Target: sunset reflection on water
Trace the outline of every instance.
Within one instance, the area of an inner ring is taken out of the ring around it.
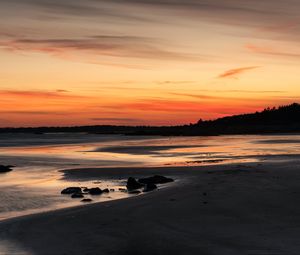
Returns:
[[[238,136],[192,137],[140,137],[108,136],[81,134],[44,134],[46,135],[27,137],[24,141],[21,134],[10,138],[10,144],[3,144],[0,148],[0,164],[7,164],[16,166],[12,172],[1,175],[1,186],[3,191],[0,200],[0,219],[81,204],[79,200],[73,200],[66,196],[61,196],[59,191],[68,186],[113,188],[117,191],[92,199],[96,202],[129,197],[127,193],[119,192],[118,189],[124,187],[126,180],[117,177],[103,180],[69,180],[63,177],[63,173],[59,170],[79,168],[99,168],[167,166],[192,166],[212,164],[237,163],[262,161],[267,159],[272,160],[285,160],[292,155],[300,154],[300,135],[276,135],[262,136],[258,135]]]

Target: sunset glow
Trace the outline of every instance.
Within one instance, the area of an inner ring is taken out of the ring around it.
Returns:
[[[122,125],[171,125],[195,123],[200,119],[212,119],[223,116],[260,110],[268,106],[276,106],[299,101],[300,91],[299,60],[300,56],[299,43],[300,29],[299,2],[291,0],[284,1],[256,0],[251,1],[231,0],[178,1],[174,0],[109,0],[64,0],[11,0],[0,2],[1,23],[0,28],[0,99],[1,127],[36,126],[99,125],[105,124]]]

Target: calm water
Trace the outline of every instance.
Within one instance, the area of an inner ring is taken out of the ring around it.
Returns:
[[[113,188],[117,189],[124,186],[125,180],[114,179],[110,180],[100,180],[73,182],[69,182],[62,178],[62,174],[59,170],[70,168],[136,166],[166,166],[215,164],[235,162],[245,162],[269,160],[287,160],[292,156],[300,154],[300,135],[288,136],[284,135],[260,136],[256,135],[246,136],[187,137],[141,137],[111,136],[84,134],[47,134],[39,135],[19,134],[9,135],[0,135],[0,164],[9,164],[17,166],[14,171],[0,175],[0,187],[1,191],[0,202],[0,220],[16,216],[80,204],[80,200],[73,200],[66,196],[60,195],[60,190],[67,186],[82,186],[107,188]],[[117,191],[97,197],[94,201],[102,201],[127,197],[128,194]]]

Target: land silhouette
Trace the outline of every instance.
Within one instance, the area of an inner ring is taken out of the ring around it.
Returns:
[[[84,132],[96,134],[112,134],[135,135],[175,135],[179,136],[200,135],[211,135],[234,134],[255,134],[288,133],[295,133],[300,132],[300,104],[296,103],[277,107],[267,108],[262,111],[253,113],[243,114],[224,117],[213,120],[204,120],[200,119],[197,123],[184,125],[170,126],[125,126],[103,125],[83,126],[61,127],[43,127],[21,128],[1,128],[0,133],[33,133],[39,135],[50,132]]]
[[[44,132],[83,132],[105,134],[148,135],[201,135],[300,132],[300,104],[293,104],[275,108],[267,108],[260,112],[231,116],[209,121],[200,120],[194,124],[170,127],[143,127],[109,126],[21,128],[9,129],[2,129],[1,132],[32,132],[38,135],[19,135],[29,145],[25,149],[23,140],[15,152],[12,148],[15,144],[2,149],[0,170],[2,181],[2,199],[10,198],[9,206],[24,205],[29,198],[30,204],[39,205],[49,204],[47,198],[53,196],[58,201],[54,193],[62,199],[77,200],[80,206],[69,207],[67,200],[62,200],[68,208],[47,211],[15,218],[13,214],[6,220],[0,220],[0,254],[35,254],[50,255],[73,254],[159,255],[163,254],[184,255],[213,254],[218,255],[265,254],[298,255],[300,250],[299,187],[300,173],[298,165],[300,153],[299,146],[299,135],[292,137],[284,135],[241,137],[236,139],[220,137],[184,137],[161,139],[161,137],[148,137],[141,139],[112,139],[108,136],[109,145],[99,139],[90,144],[90,139],[83,140],[82,147],[75,145],[76,154],[72,154],[72,143],[65,146],[54,146],[55,154],[38,148],[49,148],[45,144],[35,141],[45,139],[47,144],[50,139]],[[126,167],[126,161],[120,163],[118,160],[128,156],[128,161],[146,158]],[[118,189],[113,189],[105,184],[107,179],[117,182]],[[167,156],[160,165],[156,154],[151,152],[164,150],[160,157]],[[184,149],[184,153],[178,152],[179,157],[174,157],[170,151],[179,148]],[[21,183],[25,183],[26,188],[9,181],[21,177]],[[109,196],[117,198],[110,201],[101,200],[101,196]],[[11,173],[10,161],[15,161],[16,169]],[[88,136],[80,133],[76,136],[87,138]],[[88,152],[92,152],[92,159],[87,157]],[[180,165],[181,158],[188,161]],[[57,154],[67,149],[67,154]],[[33,147],[36,154],[29,154]],[[89,151],[87,145],[96,148]],[[46,177],[52,189],[47,187]],[[29,176],[33,184],[29,181],[28,172],[34,174]],[[59,185],[65,181],[64,189]],[[165,164],[168,157],[171,164]],[[218,140],[221,145],[214,147]],[[196,144],[195,150],[188,151]],[[15,135],[7,135],[8,140]],[[40,192],[40,196],[30,196]],[[93,161],[97,156],[100,161]],[[53,144],[61,144],[55,140]],[[31,195],[26,197],[26,191]]]

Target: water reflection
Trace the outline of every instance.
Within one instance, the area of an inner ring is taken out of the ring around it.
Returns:
[[[6,240],[0,240],[0,255],[7,255],[11,254],[18,255],[32,255],[32,253],[26,250],[24,249],[26,248],[21,247],[16,243]]]
[[[93,180],[88,182],[83,180],[71,181],[62,178],[62,174],[59,170],[70,168],[112,167],[157,166],[219,164],[223,163],[257,161],[264,160],[267,155],[274,160],[281,160],[300,154],[300,135],[276,135],[264,136],[256,135],[244,136],[188,137],[134,137],[91,135],[83,134],[50,134],[38,136],[25,134],[23,138],[19,135],[5,138],[0,146],[0,164],[17,165],[14,171],[1,175],[0,219],[30,213],[80,204],[80,200],[73,200],[68,197],[60,195],[60,190],[68,186],[82,186],[118,189],[124,186],[124,180],[113,179],[109,180]],[[123,192],[116,192],[104,195],[92,199],[96,201],[102,201],[121,198],[129,195]],[[94,182],[101,181],[101,183]]]

